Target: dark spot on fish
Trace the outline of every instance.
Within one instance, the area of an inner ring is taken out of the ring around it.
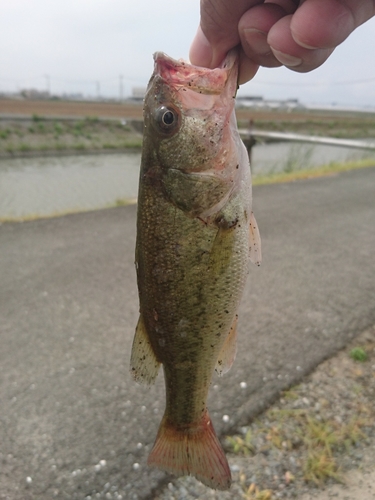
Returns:
[[[240,168],[239,167],[238,163],[236,166],[236,169]]]

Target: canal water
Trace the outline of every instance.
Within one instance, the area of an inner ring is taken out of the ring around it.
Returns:
[[[140,158],[140,153],[80,155],[69,156],[0,159],[0,220],[57,215],[69,212],[98,209],[129,202],[135,202],[137,195]],[[340,147],[286,143],[267,144],[253,147],[252,158],[252,171],[255,176],[274,172],[287,171],[317,166],[334,161],[346,161],[375,155],[371,153]]]

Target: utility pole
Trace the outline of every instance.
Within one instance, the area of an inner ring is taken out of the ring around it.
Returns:
[[[123,100],[123,75],[119,75],[119,99],[121,103]]]
[[[51,96],[51,90],[50,81],[50,77],[49,75],[45,75],[46,81],[46,90],[48,95]]]
[[[96,86],[97,100],[101,99],[100,98],[100,82],[98,81],[96,81]]]

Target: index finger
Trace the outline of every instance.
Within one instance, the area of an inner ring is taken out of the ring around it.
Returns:
[[[190,59],[193,64],[214,68],[218,66],[225,57],[228,51],[240,43],[240,38],[238,30],[238,24],[240,19],[245,12],[252,7],[258,4],[262,4],[263,0],[201,0],[201,19],[197,34],[192,44],[190,51]]]

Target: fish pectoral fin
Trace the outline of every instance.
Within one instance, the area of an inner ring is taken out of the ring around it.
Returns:
[[[259,231],[257,223],[254,215],[251,211],[250,220],[249,243],[249,257],[251,262],[259,266],[262,260],[261,249],[261,240]]]
[[[237,325],[238,315],[236,315],[229,333],[225,340],[225,341],[221,350],[215,367],[215,371],[221,376],[229,371],[234,361],[236,355],[237,347]]]
[[[140,315],[136,329],[132,348],[130,364],[130,370],[133,377],[137,382],[148,384],[153,384],[159,371],[160,363],[157,359],[153,349],[141,315]]]

